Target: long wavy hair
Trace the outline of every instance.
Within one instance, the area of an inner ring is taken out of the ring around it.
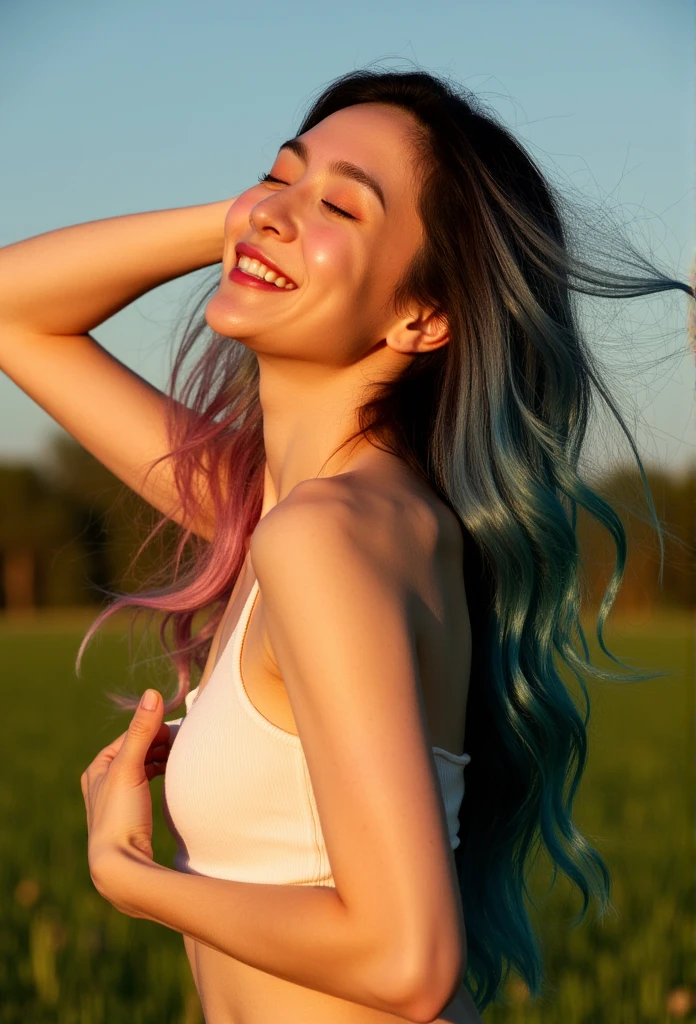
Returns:
[[[628,546],[618,511],[581,476],[580,459],[593,406],[603,402],[629,442],[662,546],[662,531],[636,444],[605,382],[582,330],[574,293],[624,299],[678,288],[693,297],[691,287],[660,272],[626,241],[631,274],[603,269],[581,258],[564,201],[514,135],[471,92],[428,72],[360,69],[337,78],[313,101],[296,134],[302,134],[339,109],[360,103],[383,102],[409,112],[420,183],[419,209],[425,239],[395,291],[395,309],[404,313],[410,299],[444,313],[452,339],[437,351],[416,356],[398,379],[379,384],[359,411],[359,435],[395,454],[423,476],[459,519],[465,542],[463,569],[474,639],[464,750],[470,753],[456,861],[467,934],[466,985],[480,1011],[497,998],[513,968],[535,996],[543,989],[543,959],[525,902],[529,868],[540,847],[582,893],[581,921],[593,896],[598,900],[600,917],[611,907],[609,868],[573,822],[573,802],[587,761],[590,702],[584,677],[645,679],[607,651],[602,629],[623,577]],[[176,668],[178,686],[164,710],[177,710],[190,688],[192,669],[202,669],[261,513],[265,458],[256,355],[241,343],[210,331],[202,311],[217,287],[219,275],[190,315],[175,357],[168,388],[170,451],[184,524],[196,521],[198,482],[204,473],[214,512],[214,532],[209,542],[182,525],[173,558],[147,592],[117,595],[91,626],[78,651],[77,672],[86,643],[107,616],[126,606],[160,614],[160,642]],[[576,528],[579,507],[603,525],[615,544],[616,564],[598,612],[596,632],[600,647],[623,671],[617,675],[593,665],[580,621],[584,575]],[[561,662],[578,678],[585,705],[580,711],[560,675]],[[139,696],[108,695],[120,709],[134,709]],[[200,338],[205,342],[189,373],[183,368]],[[194,629],[194,616],[203,609],[209,613],[203,625]],[[162,530],[166,517],[158,523],[137,553]]]

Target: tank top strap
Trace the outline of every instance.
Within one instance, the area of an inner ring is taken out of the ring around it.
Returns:
[[[204,687],[204,692],[213,684],[223,663],[231,657],[232,671],[236,686],[236,680],[240,673],[241,637],[245,636],[258,588],[258,580],[255,579],[235,625],[223,648],[217,655],[216,662]],[[194,706],[201,695],[200,687],[198,686],[189,692],[185,700],[187,712]]]

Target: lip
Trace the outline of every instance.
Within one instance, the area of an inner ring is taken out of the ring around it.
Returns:
[[[256,259],[278,275],[284,277],[286,281],[291,283],[298,287],[297,283],[290,276],[263,253],[250,244],[242,241],[236,245],[235,250],[237,258],[241,255],[245,255],[252,259]]]

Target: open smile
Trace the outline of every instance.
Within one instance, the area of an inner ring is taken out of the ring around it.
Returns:
[[[278,291],[295,290],[298,286],[262,253],[247,243],[241,242],[236,248],[237,263],[228,275],[230,280],[239,283]]]

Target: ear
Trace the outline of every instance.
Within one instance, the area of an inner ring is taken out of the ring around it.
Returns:
[[[385,339],[389,347],[402,354],[415,354],[435,351],[450,341],[449,327],[445,315],[441,312],[425,309],[420,310],[398,322],[387,332]]]

